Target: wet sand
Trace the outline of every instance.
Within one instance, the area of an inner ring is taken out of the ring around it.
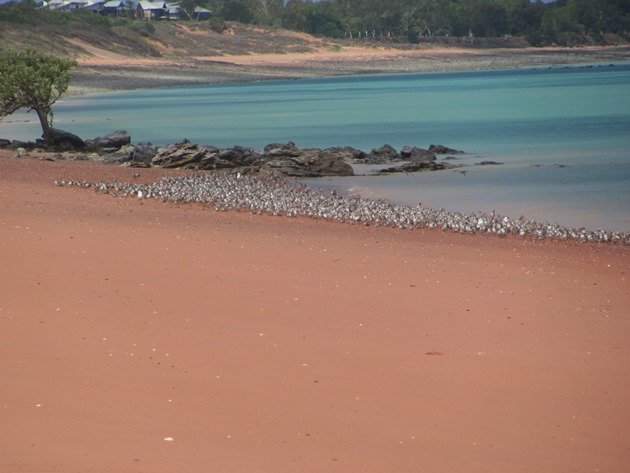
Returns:
[[[118,198],[83,190],[54,187],[55,178],[153,181],[167,170],[139,170],[81,162],[55,162],[13,158],[3,152],[0,165],[0,471],[127,472],[419,472],[558,472],[627,471],[630,467],[630,389],[629,248],[618,246],[460,235],[427,230],[409,231],[257,215]]]

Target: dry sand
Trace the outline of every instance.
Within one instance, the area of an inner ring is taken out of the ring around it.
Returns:
[[[166,171],[132,169],[81,162],[50,162],[4,156],[0,160],[0,471],[5,472],[362,472],[630,472],[630,290],[630,250],[626,247],[449,234],[438,231],[407,231],[239,213],[219,213],[206,208],[125,199],[51,185],[54,178],[130,180],[136,171],[150,181]]]
[[[591,63],[608,63],[630,60],[630,46],[563,48],[480,48],[427,45],[403,48],[349,45],[332,49],[317,46],[312,52],[279,54],[251,54],[235,55],[153,58],[124,56],[73,40],[73,44],[80,46],[87,54],[78,57],[79,66],[73,76],[71,93],[77,94],[149,87],[279,79],[292,79],[375,73],[398,73],[502,69],[529,67],[558,66]]]

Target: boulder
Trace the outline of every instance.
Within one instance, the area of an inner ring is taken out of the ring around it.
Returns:
[[[277,156],[284,157],[296,157],[300,155],[300,149],[293,142],[289,142],[285,144],[273,143],[268,145],[264,149],[264,153],[266,156],[273,157]]]
[[[260,154],[256,149],[237,146],[231,148],[220,150],[217,155],[217,161],[221,161],[225,163],[224,167],[238,167],[254,165],[260,156]]]
[[[416,147],[405,146],[401,151],[401,155],[405,160],[409,160],[415,163],[432,163],[437,159],[434,153],[422,148]]]
[[[482,166],[489,165],[501,165],[504,163],[500,162],[493,161],[485,160],[487,161],[482,161],[474,164],[477,165]]]
[[[382,169],[377,172],[385,174],[404,172],[411,173],[409,172],[432,171],[443,170],[447,169],[451,169],[457,167],[450,164],[442,162],[438,163],[434,162],[427,162],[420,161],[416,162],[412,162],[408,163],[398,166]]]
[[[53,128],[51,131],[51,139],[52,145],[58,150],[63,151],[78,150],[76,149],[82,150],[86,148],[87,146],[86,142],[78,136],[69,132],[62,130]]]
[[[104,155],[96,153],[93,154],[97,156],[101,156],[104,162],[110,164],[121,164],[129,162],[132,158],[135,150],[134,146],[129,144],[113,152]]]
[[[0,139],[0,149],[7,148],[11,143],[11,141],[9,140],[4,139]]]
[[[384,164],[397,161],[401,159],[401,157],[398,153],[396,149],[390,145],[386,144],[381,147],[372,149],[368,155],[366,160],[368,164]]]
[[[195,144],[185,143],[181,144],[178,144],[159,149],[157,154],[152,158],[151,163],[154,166],[166,168],[178,168],[182,167],[187,168],[194,168],[193,164],[199,162],[205,154],[206,149],[202,148]]]
[[[431,144],[428,149],[430,151],[435,154],[462,154],[465,152],[464,151],[453,149],[440,144],[434,145],[436,144]]]
[[[261,160],[260,170],[269,170],[292,177],[311,177],[334,176],[349,176],[354,175],[353,168],[334,152],[329,152],[316,148],[306,148],[300,150],[300,155],[295,157],[282,157],[265,155]]]
[[[129,166],[134,167],[148,167],[151,165],[151,161],[157,154],[158,148],[150,143],[139,143],[133,147],[133,151],[130,157]]]
[[[117,130],[102,137],[98,137],[91,140],[86,141],[87,146],[92,150],[104,153],[112,153],[119,150],[122,147],[131,143],[131,137],[127,131],[123,130]]]
[[[328,154],[337,156],[338,158],[351,163],[364,163],[368,156],[364,151],[348,146],[344,147],[333,147],[324,149],[324,152],[328,153]]]
[[[33,150],[38,147],[43,147],[43,139],[39,139],[35,142],[27,142],[16,140],[11,140],[5,148],[12,150],[16,150],[19,148],[23,148],[29,151]]]

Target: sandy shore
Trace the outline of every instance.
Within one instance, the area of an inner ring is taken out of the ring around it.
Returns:
[[[408,231],[255,215],[116,198],[83,190],[54,187],[52,181],[59,178],[152,181],[166,172],[158,169],[137,170],[84,162],[54,162],[12,158],[0,156],[0,446],[0,471],[67,472],[420,472],[560,472],[627,471],[630,467],[630,403],[629,251],[627,247],[449,234],[438,231]]]
[[[90,53],[79,56],[70,91],[76,94],[165,86],[281,79],[293,79],[377,73],[433,72],[444,71],[505,69],[526,67],[559,66],[590,63],[606,63],[630,60],[630,46],[567,48],[500,48],[492,49],[436,46],[428,45],[406,48],[347,46],[336,49],[320,48],[310,52],[282,54],[254,54],[165,58],[128,57],[93,47],[89,47],[82,43],[83,49]]]

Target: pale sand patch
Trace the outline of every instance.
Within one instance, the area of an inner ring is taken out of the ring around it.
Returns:
[[[191,472],[419,472],[629,471],[630,393],[629,249],[624,247],[458,235],[432,231],[406,231],[254,215],[100,195],[90,191],[54,187],[57,178],[152,181],[166,170],[139,170],[81,162],[51,162],[9,158],[4,151],[0,164],[0,421],[0,471]]]
[[[467,57],[471,58],[489,56],[500,58],[507,56],[517,55],[522,56],[524,65],[526,65],[528,55],[556,53],[568,53],[567,48],[506,48],[480,49],[457,47],[429,46],[405,49],[377,46],[372,47],[350,46],[344,46],[338,49],[320,47],[313,51],[281,54],[258,54],[236,55],[206,56],[197,56],[193,59],[204,61],[220,61],[243,65],[286,65],[304,62],[353,61],[388,60],[435,58],[449,58],[453,59]],[[612,51],[616,48],[588,47],[574,49],[572,54]]]

